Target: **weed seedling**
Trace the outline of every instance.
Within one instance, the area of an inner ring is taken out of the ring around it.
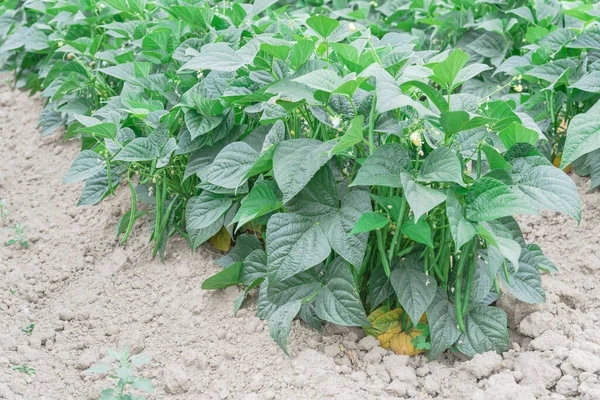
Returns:
[[[153,386],[149,379],[136,377],[133,372],[133,365],[144,365],[150,362],[152,358],[151,356],[139,355],[130,356],[128,346],[122,351],[109,350],[109,354],[112,360],[112,364],[118,363],[118,366],[114,365],[100,364],[95,365],[86,370],[86,372],[100,374],[108,373],[108,377],[113,380],[111,386],[101,392],[101,400],[143,400],[147,397],[133,394],[128,390],[133,389],[150,394],[154,392]]]
[[[18,244],[21,249],[26,249],[30,246],[25,236],[26,227],[24,224],[18,223],[13,227],[7,229],[12,232],[12,238],[5,242],[5,245],[8,246]]]
[[[9,292],[13,295],[16,295],[17,291],[15,288],[9,288]]]
[[[25,333],[30,336],[31,336],[36,325],[36,323],[32,323],[23,328],[21,328],[21,331]]]
[[[6,199],[0,199],[0,222],[4,223],[3,224],[7,222],[8,216],[10,212],[6,208]]]
[[[36,373],[35,369],[31,367],[30,368],[27,364],[23,364],[21,365],[12,365],[11,368],[13,370],[22,372],[27,374],[30,376],[35,375]]]

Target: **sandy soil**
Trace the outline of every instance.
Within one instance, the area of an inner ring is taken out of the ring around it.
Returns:
[[[149,399],[370,399],[395,398],[482,399],[600,399],[600,255],[600,194],[587,192],[588,182],[576,177],[583,203],[584,219],[579,227],[567,218],[550,213],[543,216],[521,219],[529,241],[537,240],[548,256],[561,268],[561,273],[543,278],[549,301],[542,306],[528,306],[505,297],[501,305],[510,313],[512,349],[503,355],[489,353],[467,360],[448,354],[433,363],[422,357],[399,357],[381,349],[373,338],[365,338],[360,330],[328,326],[321,334],[295,321],[289,348],[291,357],[285,356],[267,334],[266,323],[255,317],[254,298],[234,318],[232,302],[241,290],[235,287],[217,293],[200,290],[200,282],[220,269],[212,263],[219,255],[205,247],[192,254],[183,239],[172,240],[165,262],[151,261],[145,223],[140,222],[126,248],[121,248],[112,239],[117,218],[127,211],[128,193],[124,190],[96,207],[76,208],[81,185],[64,186],[60,181],[78,151],[78,141],[63,142],[59,135],[41,139],[34,127],[41,108],[41,101],[1,85],[0,90],[0,199],[5,198],[10,212],[8,225],[26,221],[31,247],[27,250],[0,245],[0,399],[97,399],[101,390],[107,387],[107,378],[82,372],[91,365],[107,359],[107,349],[129,345],[134,352],[153,355],[153,361],[139,370],[139,374],[152,380],[157,390]],[[11,369],[12,365],[26,364],[38,372],[33,376]],[[31,323],[37,323],[31,336],[20,330]],[[9,232],[0,232],[0,242],[8,240]]]

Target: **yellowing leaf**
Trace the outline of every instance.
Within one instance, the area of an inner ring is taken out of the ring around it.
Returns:
[[[209,243],[217,249],[226,252],[230,250],[231,244],[231,238],[224,226],[222,229],[209,239]]]
[[[407,333],[401,333],[394,335],[390,341],[389,349],[390,349],[399,355],[406,355],[410,356],[420,354],[425,351],[417,349],[413,343],[413,339],[421,335],[423,333],[418,330],[412,330]]]
[[[383,306],[373,311],[367,318],[371,322],[372,326],[364,328],[365,332],[377,338],[380,342],[382,348],[393,350],[396,354],[403,355],[414,355],[423,353],[424,350],[417,349],[412,340],[422,335],[422,330],[413,328],[408,332],[404,332],[402,327],[404,311],[401,307],[390,311],[387,306]],[[423,324],[427,323],[425,313],[419,322]],[[405,317],[404,323],[406,324],[411,320]]]

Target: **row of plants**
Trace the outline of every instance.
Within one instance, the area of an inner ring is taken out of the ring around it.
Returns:
[[[539,271],[557,271],[537,245],[526,243],[514,215],[554,210],[580,221],[581,207],[575,184],[561,169],[572,163],[579,174],[592,175],[592,186],[600,185],[600,123],[596,104],[600,90],[600,10],[591,1],[517,0],[450,1],[393,0],[382,3],[340,0],[225,2],[170,0],[31,0],[11,1],[2,6],[0,21],[0,58],[5,69],[14,72],[16,86],[47,99],[39,122],[44,136],[66,126],[65,139],[80,138],[81,150],[65,177],[65,183],[86,181],[78,205],[96,204],[126,184],[131,198],[131,209],[117,221],[116,237],[125,244],[139,218],[148,220],[154,256],[163,256],[170,236],[183,235],[194,249],[208,241],[228,253],[217,262],[225,269],[203,283],[205,290],[241,284],[246,289],[234,303],[237,312],[249,292],[258,287],[258,317],[269,320],[270,335],[285,351],[294,317],[319,330],[323,322],[363,327],[386,347],[403,354],[426,352],[433,359],[449,348],[470,356],[490,350],[508,350],[507,317],[494,303],[504,291],[529,304],[545,301]]]

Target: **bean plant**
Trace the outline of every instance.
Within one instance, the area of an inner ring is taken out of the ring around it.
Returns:
[[[245,289],[233,306],[237,312],[250,290],[258,289],[257,316],[269,321],[270,334],[285,352],[293,318],[320,330],[323,322],[363,327],[386,347],[407,355],[425,351],[434,359],[450,347],[469,356],[488,351],[504,352],[509,346],[506,312],[494,304],[503,293],[532,304],[546,300],[539,273],[558,270],[537,245],[525,241],[515,216],[556,210],[580,221],[582,209],[575,185],[561,168],[573,162],[578,173],[591,173],[593,186],[597,179],[600,129],[597,118],[599,35],[598,6],[589,1],[520,0],[384,1],[311,0],[287,4],[275,0],[235,1],[137,0],[12,0],[2,6],[0,18],[0,59],[5,69],[14,71],[14,85],[47,99],[39,122],[42,135],[49,135],[65,125],[64,139],[80,138],[81,151],[64,177],[65,183],[86,181],[78,205],[93,205],[126,187],[132,205],[117,223],[117,236],[124,245],[140,217],[148,221],[153,255],[163,257],[169,238],[176,234],[185,237],[193,250],[206,242],[236,245],[216,263],[224,269],[202,284],[208,290],[240,285]]]

